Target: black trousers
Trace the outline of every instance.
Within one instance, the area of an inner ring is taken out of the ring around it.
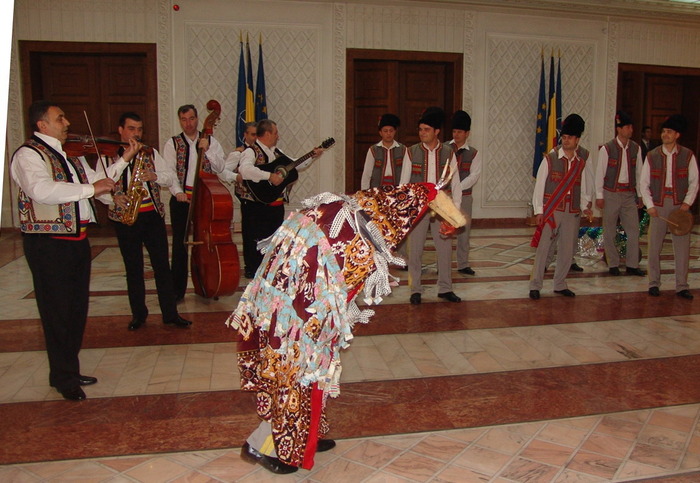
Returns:
[[[187,288],[189,272],[188,265],[188,250],[184,243],[184,239],[187,225],[187,220],[190,204],[187,202],[178,202],[174,195],[169,201],[170,210],[172,233],[173,238],[172,243],[172,270],[173,284],[176,298],[183,298]]]
[[[244,263],[245,265],[244,272],[248,275],[254,275],[262,261],[263,255],[257,249],[257,242],[270,236],[280,227],[284,220],[285,216],[285,210],[284,203],[278,206],[274,206],[243,199],[241,202],[241,213]]]
[[[164,321],[171,321],[178,317],[172,273],[170,269],[168,254],[168,243],[165,222],[158,212],[154,210],[140,213],[135,223],[131,226],[113,221],[126,272],[128,296],[132,315],[136,318],[146,318],[148,311],[145,301],[146,293],[144,275],[144,267],[143,246],[147,249],[154,272],[159,304]]]
[[[80,373],[79,353],[81,348],[88,310],[91,261],[90,245],[87,238],[79,241],[57,240],[45,235],[23,235],[24,252],[32,275],[37,304],[43,328],[49,363],[49,384],[61,391],[66,391],[77,387]]]

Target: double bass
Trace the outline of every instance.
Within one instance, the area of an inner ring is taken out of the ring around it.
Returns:
[[[188,217],[185,244],[192,246],[191,257],[191,274],[195,292],[205,298],[216,298],[234,293],[238,286],[240,275],[240,267],[237,247],[232,241],[230,228],[233,215],[233,199],[228,189],[221,183],[216,175],[202,171],[202,164],[204,156],[203,150],[198,150],[198,156],[196,170],[197,175],[194,185]],[[210,100],[206,106],[210,113],[205,120],[201,136],[212,136],[214,126],[221,114],[221,107],[218,101]],[[193,241],[188,241],[191,230]]]

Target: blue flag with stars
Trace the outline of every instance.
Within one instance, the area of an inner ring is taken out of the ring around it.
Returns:
[[[544,62],[542,55],[541,60],[541,68],[539,92],[536,122],[535,146],[533,162],[533,177],[536,177],[540,164],[546,151],[547,143],[547,104],[545,92],[545,85]]]

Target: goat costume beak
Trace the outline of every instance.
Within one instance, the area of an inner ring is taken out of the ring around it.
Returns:
[[[428,203],[429,208],[441,218],[455,228],[459,228],[467,224],[467,217],[454,205],[452,200],[444,191],[440,190],[432,201]]]

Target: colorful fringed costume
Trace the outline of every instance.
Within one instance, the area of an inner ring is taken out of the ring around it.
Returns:
[[[305,209],[291,214],[264,246],[265,257],[255,277],[245,290],[238,306],[225,323],[240,333],[238,360],[242,390],[257,391],[257,412],[260,417],[271,424],[277,457],[286,464],[308,469],[312,467],[318,438],[328,431],[324,410],[327,397],[338,397],[341,369],[340,350],[348,346],[356,323],[367,323],[374,312],[370,310],[360,310],[354,299],[363,288],[367,304],[379,303],[391,290],[389,264],[406,264],[391,253],[425,212],[437,193],[435,185],[424,183],[397,186],[387,186],[358,192],[351,196],[324,193],[303,202]]]

